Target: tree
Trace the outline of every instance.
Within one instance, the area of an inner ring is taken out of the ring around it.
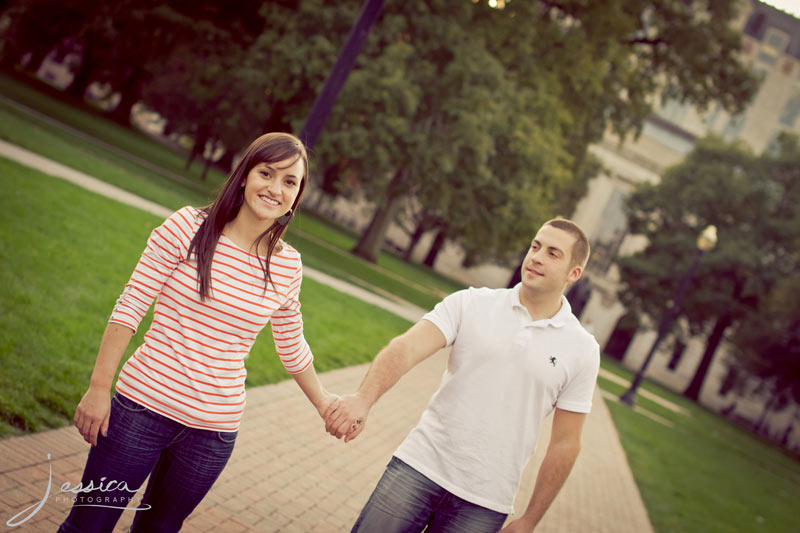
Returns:
[[[94,0],[73,0],[67,3],[50,0],[37,0],[33,2],[16,2],[12,5],[9,28],[4,35],[4,50],[7,43],[13,43],[12,50],[37,49],[38,43],[46,43],[50,48],[65,38],[72,38],[83,55],[69,91],[81,99],[87,86],[93,81],[110,83],[121,96],[121,101],[111,116],[124,123],[128,122],[131,108],[140,99],[142,88],[154,78],[166,74],[165,65],[175,66],[170,60],[177,54],[184,54],[183,65],[201,69],[205,67],[204,60],[214,44],[230,49],[251,42],[264,26],[264,19],[257,15],[262,3],[254,0],[223,4],[218,2],[181,0],[167,3],[157,0],[121,0],[114,2],[98,2]],[[41,35],[53,37],[42,40]]]
[[[159,66],[151,80],[142,87],[141,101],[166,119],[170,125],[171,130],[193,135],[195,140],[187,162],[187,169],[197,155],[202,155],[207,143],[215,144],[218,140],[238,151],[259,133],[267,110],[263,100],[250,97],[250,92],[264,93],[237,79],[236,70],[245,52],[241,46],[228,40],[226,32],[219,31],[215,33],[208,32],[205,40],[176,45],[171,53]]]
[[[424,4],[402,3],[387,5],[373,37],[344,89],[340,103],[334,111],[322,148],[326,154],[346,153],[356,164],[360,191],[378,204],[372,219],[355,250],[358,255],[374,261],[386,229],[409,198],[414,198],[436,221],[439,230],[471,242],[481,240],[480,248],[489,256],[492,248],[503,248],[519,239],[512,215],[520,215],[510,204],[530,198],[530,212],[522,215],[527,230],[548,195],[543,184],[558,181],[570,157],[562,150],[558,125],[558,106],[544,105],[548,91],[540,93],[514,85],[507,77],[501,63],[487,51],[483,41],[474,38],[470,22],[475,15],[473,5],[439,1]],[[490,238],[499,227],[505,230],[505,239]],[[538,149],[531,143],[538,138],[543,142]],[[539,111],[537,118],[524,110]]]
[[[739,328],[733,339],[733,344],[740,355],[738,359],[742,367],[758,377],[775,379],[779,388],[788,390],[796,402],[800,404],[800,308],[796,305],[800,298],[800,276],[796,275],[778,281],[755,314],[748,318],[756,322],[754,327]]]
[[[737,12],[731,2],[715,2],[701,5],[667,1],[574,2],[508,2],[504,10],[492,9],[484,2],[441,2],[389,4],[347,85],[337,110],[338,128],[329,128],[330,152],[354,153],[364,172],[359,173],[363,192],[378,205],[374,217],[355,252],[372,259],[389,223],[406,197],[415,197],[426,211],[439,214],[448,227],[447,236],[458,239],[472,256],[499,242],[499,249],[517,243],[514,228],[503,227],[518,220],[504,212],[522,212],[529,231],[539,221],[557,213],[568,214],[598,165],[587,153],[589,144],[600,139],[608,127],[620,134],[638,131],[658,95],[704,106],[714,100],[731,110],[742,109],[757,87],[748,69],[735,59],[741,43],[738,31],[729,26]],[[535,163],[524,170],[535,175],[521,189],[516,178],[506,190],[511,203],[498,210],[482,209],[484,199],[476,185],[505,174],[507,168],[523,168],[531,160]],[[497,115],[534,124],[505,127],[506,138],[514,138],[534,126],[536,133],[523,148],[518,141],[500,164],[493,156],[505,145],[497,138],[484,139],[481,134],[493,128]],[[489,251],[482,259],[503,260],[509,250]],[[453,160],[462,161],[456,171],[448,172]],[[522,189],[533,194],[513,196]],[[487,231],[486,220],[492,220],[492,231]],[[536,209],[536,217],[524,216]],[[429,195],[423,190],[433,184]],[[536,202],[523,206],[532,197]]]
[[[603,2],[585,2],[580,0],[544,1],[537,2],[511,2],[493,19],[481,18],[481,33],[490,45],[509,71],[515,74],[523,86],[536,86],[542,72],[553,73],[558,81],[558,97],[567,117],[563,127],[567,152],[573,156],[572,179],[564,182],[554,194],[558,202],[551,214],[570,215],[578,199],[583,196],[587,179],[595,175],[598,164],[588,153],[588,147],[610,130],[624,138],[628,133],[638,134],[656,99],[673,99],[703,108],[715,100],[731,111],[742,110],[755,92],[757,85],[747,66],[735,59],[741,47],[741,34],[732,24],[743,2],[687,2],[636,0],[614,0]]]
[[[112,114],[119,122],[128,123],[131,107],[141,99],[143,88],[157,78],[173,74],[169,69],[177,60],[184,68],[204,70],[206,76],[215,69],[218,76],[225,77],[224,64],[217,60],[225,54],[237,52],[253,40],[263,27],[265,21],[257,15],[261,3],[254,0],[231,3],[181,0],[177,2],[163,3],[159,0],[125,0],[106,5],[84,31],[87,40],[91,37],[98,45],[98,53],[93,56],[93,80],[110,82],[123,98]],[[195,75],[193,79],[201,79],[203,75]],[[175,60],[181,54],[183,58]]]
[[[766,296],[780,281],[796,272],[800,265],[796,246],[800,238],[800,215],[795,207],[800,200],[800,148],[797,137],[783,135],[777,142],[774,150],[757,157],[741,144],[710,138],[699,141],[684,162],[668,170],[658,185],[644,184],[631,195],[627,203],[631,233],[647,236],[648,244],[645,249],[631,256],[618,259],[621,271],[622,287],[619,293],[620,300],[631,311],[649,316],[656,323],[674,294],[678,280],[696,253],[694,241],[705,225],[714,224],[719,228],[719,245],[703,258],[678,314],[686,319],[693,334],[708,334],[706,347],[693,379],[683,394],[696,401],[717,348],[729,330],[754,326],[752,318]]]
[[[792,399],[796,405],[800,405],[800,308],[796,305],[800,295],[800,275],[796,275],[778,280],[772,290],[760,302],[758,310],[746,318],[747,326],[738,328],[732,338],[732,344],[737,355],[735,365],[750,375],[755,376],[767,384],[769,398],[765,405],[757,430],[763,427],[767,412],[787,406]],[[795,243],[795,250],[800,243]]]
[[[15,0],[9,2],[1,12],[3,21],[0,39],[2,46],[1,63],[8,68],[16,66],[26,53],[30,53],[26,68],[31,72],[37,72],[48,53],[66,38],[74,34],[75,28],[85,23],[89,13],[97,8],[98,0],[88,0],[81,2],[55,2],[51,0]]]

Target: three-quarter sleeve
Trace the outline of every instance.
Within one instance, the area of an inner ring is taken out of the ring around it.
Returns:
[[[310,348],[303,335],[303,323],[299,297],[302,281],[302,267],[298,257],[298,267],[291,280],[286,300],[279,309],[275,311],[271,318],[271,324],[276,351],[284,366],[289,373],[298,373],[307,369],[313,363],[313,355]]]
[[[197,228],[197,211],[190,207],[184,207],[165,220],[163,224],[152,231],[145,248],[132,274],[121,295],[116,302],[108,322],[124,325],[136,332],[142,319],[153,302],[160,292],[163,285],[181,261],[185,260],[189,245]]]

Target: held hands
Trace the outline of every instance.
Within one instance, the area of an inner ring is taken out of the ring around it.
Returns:
[[[365,426],[370,407],[369,402],[357,393],[343,396],[331,404],[327,409],[323,415],[326,425],[326,431],[338,439],[344,438],[346,443],[356,438],[363,430]]]
[[[77,406],[74,421],[76,427],[85,440],[93,446],[97,445],[98,430],[106,437],[108,429],[110,410],[110,404],[109,391],[104,389],[95,388],[90,386]]]

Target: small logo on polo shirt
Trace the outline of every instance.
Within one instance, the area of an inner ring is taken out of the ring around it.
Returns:
[[[551,356],[549,359],[550,363],[555,367],[556,366],[556,362],[557,360],[555,356]]]

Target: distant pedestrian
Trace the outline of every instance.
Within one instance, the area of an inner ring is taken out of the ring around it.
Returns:
[[[565,482],[579,453],[582,428],[590,408],[599,367],[599,347],[593,336],[582,328],[563,293],[567,286],[580,278],[589,256],[589,244],[583,231],[575,223],[557,218],[541,226],[522,265],[522,282],[512,289],[467,289],[448,296],[405,333],[395,338],[377,355],[357,392],[334,401],[325,414],[327,431],[351,441],[362,432],[371,406],[412,367],[446,346],[453,346],[442,381],[419,422],[395,452],[352,531],[389,533],[494,532],[500,529],[511,512],[522,472],[534,450],[544,418],[555,410],[549,446],[540,468],[530,503],[524,513],[505,527],[503,532],[533,531]]]
[[[59,532],[111,532],[124,508],[149,474],[150,479],[130,531],[146,533],[179,531],[185,519],[208,492],[231,456],[245,405],[245,360],[259,332],[270,321],[278,357],[321,415],[336,397],[323,390],[314,370],[312,353],[304,338],[299,296],[302,279],[301,255],[281,239],[304,191],[309,172],[307,152],[300,141],[287,133],[267,133],[252,143],[212,204],[204,208],[183,207],[152,232],[140,259],[113,311],[101,343],[88,389],[78,405],[73,421],[85,440],[92,444],[80,484],[95,490],[80,493]],[[116,382],[116,394],[110,400],[110,390],[123,353],[149,307],[155,300],[154,317],[141,345],[125,363]]]

